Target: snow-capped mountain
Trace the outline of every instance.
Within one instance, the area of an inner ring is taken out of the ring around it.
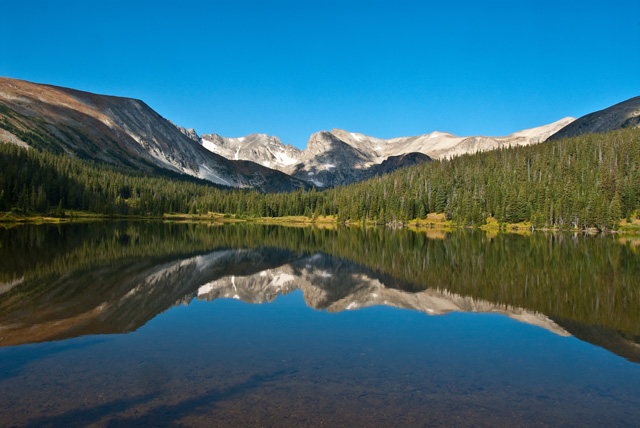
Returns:
[[[419,136],[382,139],[338,129],[318,132],[311,136],[303,152],[290,145],[284,145],[278,138],[261,134],[252,134],[245,137],[227,138],[214,134],[202,135],[200,139],[202,145],[209,150],[231,159],[245,159],[279,170],[318,188],[337,186],[359,181],[406,166],[427,162],[436,158],[445,158],[462,154],[495,149],[512,145],[527,145],[545,141],[548,137],[575,120],[569,117],[550,124],[521,131],[502,137],[488,137],[482,136],[460,137],[444,132],[434,132]]]

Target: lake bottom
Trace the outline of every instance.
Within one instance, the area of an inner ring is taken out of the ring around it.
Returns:
[[[595,346],[499,315],[455,313],[439,316],[387,307],[370,307],[333,314],[308,308],[299,290],[266,304],[252,305],[228,298],[207,302],[197,301],[168,310],[130,334],[88,336],[56,342],[0,348],[0,426],[94,426],[98,427],[139,426],[488,426],[635,426],[640,415],[640,370],[637,365]]]

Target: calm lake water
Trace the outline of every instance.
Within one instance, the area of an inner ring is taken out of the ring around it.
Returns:
[[[542,233],[520,235],[458,230],[319,229],[252,225],[223,225],[125,222],[14,227],[0,230],[0,426],[66,427],[73,426],[287,426],[487,426],[639,426],[640,415],[640,236],[594,236]]]

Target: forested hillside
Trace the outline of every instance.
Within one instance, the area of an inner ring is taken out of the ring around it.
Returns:
[[[356,219],[366,216],[377,219],[405,221],[416,217],[421,218],[428,212],[446,212],[448,217],[461,224],[483,224],[488,217],[494,217],[500,222],[516,223],[530,220],[536,227],[611,227],[615,221],[632,215],[640,206],[640,129],[628,129],[603,134],[592,134],[524,147],[517,147],[463,156],[399,171],[391,175],[337,190],[338,212],[341,218]]]
[[[624,129],[603,134],[592,134],[529,146],[511,148],[462,156],[407,168],[359,183],[320,192],[300,190],[292,193],[264,194],[254,191],[224,190],[192,181],[163,177],[146,177],[133,171],[33,150],[26,150],[10,144],[0,144],[0,211],[17,210],[27,213],[61,213],[64,209],[86,210],[98,213],[121,215],[160,215],[166,213],[226,213],[251,217],[302,215],[308,216],[335,215],[339,221],[359,222],[366,220],[384,224],[425,218],[428,213],[446,213],[448,218],[459,224],[481,225],[490,217],[506,223],[529,221],[536,227],[613,228],[616,221],[633,216],[640,207],[640,129]]]
[[[149,175],[148,173],[40,151],[33,149],[26,150],[11,144],[0,144],[0,211],[12,210],[27,214],[61,214],[64,209],[80,210],[109,215],[150,215],[155,216],[171,212],[183,213],[194,212],[196,200],[217,189],[201,180],[179,175]]]

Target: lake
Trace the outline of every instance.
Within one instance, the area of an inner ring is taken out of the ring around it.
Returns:
[[[589,235],[561,233],[510,234],[469,230],[286,227],[265,225],[140,222],[100,222],[57,225],[24,225],[0,230],[0,426],[32,427],[229,426],[423,426],[427,427],[638,426],[640,413],[640,236]]]

